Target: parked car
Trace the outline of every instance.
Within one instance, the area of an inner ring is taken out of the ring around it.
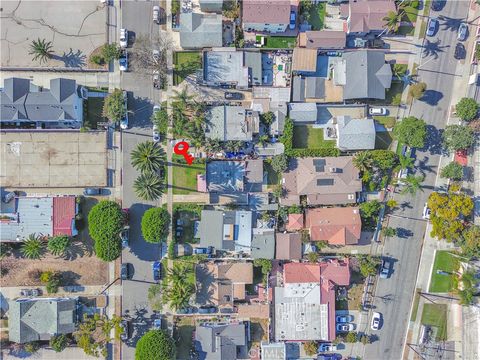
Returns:
[[[2,199],[2,200],[4,203],[8,203],[15,198],[16,194],[13,190],[12,192],[9,192],[5,193]]]
[[[160,134],[158,130],[158,127],[155,123],[153,126],[152,132],[152,136],[153,142],[159,142],[160,140]]]
[[[431,4],[431,9],[435,11],[439,11],[442,10],[443,7],[446,1],[447,0],[433,0]]]
[[[152,52],[152,56],[155,63],[159,63],[158,62],[160,59],[160,51],[157,49],[153,49]]]
[[[160,75],[158,71],[159,70],[154,70],[153,73],[153,78],[152,76],[153,82],[153,87],[157,89],[161,89],[162,87],[162,83]]]
[[[119,67],[120,71],[124,71],[124,72],[128,71],[128,55],[127,51],[123,50],[121,53],[119,60]]]
[[[318,352],[332,352],[337,350],[337,346],[331,343],[321,343],[318,348]]]
[[[428,204],[426,203],[425,203],[423,211],[422,216],[423,219],[428,220],[430,219],[431,210],[428,208]]]
[[[153,328],[155,330],[161,330],[162,326],[162,320],[160,319],[154,319]]]
[[[128,32],[125,28],[121,28],[120,30],[119,43],[121,48],[127,48],[128,46]]]
[[[379,330],[380,326],[381,316],[381,314],[377,312],[373,312],[371,322],[371,329],[374,330]]]
[[[433,17],[429,19],[427,27],[426,35],[428,36],[432,36],[435,34],[438,24],[438,20],[435,18]]]
[[[338,354],[322,354],[318,355],[317,360],[340,360],[342,359],[342,355]]]
[[[120,337],[122,341],[126,341],[130,337],[129,324],[128,320],[124,320],[126,319],[120,321],[120,328],[122,329],[122,333],[121,333]]]
[[[369,114],[373,116],[384,116],[388,114],[388,113],[387,109],[382,107],[383,108],[369,108]]]
[[[290,30],[294,30],[296,26],[296,13],[295,11],[291,11],[290,14],[290,19],[289,28]]]
[[[122,280],[126,280],[130,278],[130,272],[129,267],[130,269],[129,263],[122,263],[121,268],[121,278]]]
[[[382,278],[386,279],[389,277],[391,265],[391,261],[384,259],[382,261],[380,272],[380,278]]]
[[[152,11],[153,9],[153,21],[158,24],[160,23],[160,7],[156,5],[154,5]]]
[[[466,23],[461,23],[459,27],[458,32],[457,39],[460,41],[465,41],[468,35],[468,27]]]
[[[337,332],[346,332],[353,331],[354,329],[354,325],[350,323],[344,323],[342,324],[337,324],[336,327]]]
[[[123,96],[125,113],[124,117],[120,120],[120,128],[124,130],[128,128],[129,124],[128,113],[128,94],[126,90],[123,90]]]
[[[84,189],[83,194],[86,196],[95,196],[102,195],[102,188],[90,187]]]
[[[216,307],[212,306],[207,306],[205,307],[201,307],[198,309],[198,313],[201,314],[216,313],[217,311]]]
[[[351,315],[339,315],[341,316],[336,316],[336,322],[339,323],[348,323],[353,321],[353,316]]]
[[[22,295],[20,296],[31,297],[36,297],[40,295],[40,291],[37,289],[21,289],[20,294]]]
[[[129,228],[127,225],[120,233],[120,237],[122,241],[122,245],[125,249],[126,248],[129,246]]]
[[[225,92],[225,99],[230,100],[242,100],[244,98],[242,93],[234,92]]]
[[[160,261],[156,261],[152,264],[152,268],[154,281],[159,281],[161,278],[161,263]]]

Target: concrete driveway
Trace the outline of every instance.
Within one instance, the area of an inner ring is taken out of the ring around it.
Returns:
[[[1,68],[7,68],[11,67],[20,68],[56,67],[65,68],[86,68],[89,55],[92,51],[106,42],[106,8],[97,0],[85,1],[3,1],[1,14],[2,22],[0,41],[1,51]],[[29,54],[31,41],[35,39],[44,39],[52,42],[54,53],[53,57],[47,62],[41,65],[38,61],[33,61]]]

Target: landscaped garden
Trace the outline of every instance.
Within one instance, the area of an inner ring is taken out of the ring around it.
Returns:
[[[206,168],[205,163],[195,162],[190,165],[186,164],[183,156],[173,155],[172,161],[173,175],[173,194],[189,194],[193,192],[197,192],[197,174],[206,174]]]
[[[435,337],[436,341],[442,341],[446,340],[447,336],[447,304],[436,304],[424,303],[421,321],[422,325],[428,325],[436,328],[436,333]]]
[[[265,39],[265,46],[263,47],[270,48],[291,48],[295,47],[296,41],[296,37],[276,36],[266,36]]]
[[[454,288],[454,283],[455,273],[459,267],[459,262],[457,257],[448,251],[443,250],[436,252],[431,277],[429,292],[438,293],[446,293],[451,292]]]
[[[194,73],[198,70],[202,68],[201,52],[196,51],[194,52],[175,52],[174,55],[174,85],[180,84],[185,78]]]
[[[84,127],[88,129],[96,130],[98,127],[98,122],[107,122],[108,120],[103,115],[104,97],[90,97],[84,101]]]
[[[312,149],[331,148],[335,148],[335,140],[324,140],[324,130],[320,128],[314,128],[310,125],[295,125],[293,129],[293,148],[305,148]]]
[[[201,220],[200,218],[202,207],[203,206],[195,204],[179,203],[175,203],[174,206],[173,222],[174,227],[175,241],[179,243],[195,243],[196,239],[194,237],[195,221]]]
[[[308,1],[302,1],[300,8],[300,21],[305,21],[309,23],[313,29],[310,30],[320,30],[324,28],[325,19],[326,13],[326,6],[325,2],[319,2],[317,5],[312,2]]]

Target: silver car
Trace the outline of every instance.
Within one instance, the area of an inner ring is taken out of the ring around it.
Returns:
[[[438,22],[438,20],[437,19],[432,17],[432,18],[429,19],[427,27],[426,35],[429,36],[433,36],[435,33],[437,28]]]
[[[460,41],[465,41],[467,37],[468,33],[468,27],[466,23],[461,23],[461,25],[459,26],[457,39]]]

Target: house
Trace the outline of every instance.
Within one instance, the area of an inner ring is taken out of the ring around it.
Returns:
[[[389,12],[397,12],[394,0],[377,0],[373,1],[363,0],[358,0],[356,1],[349,1],[348,4],[341,4],[340,9],[341,17],[346,19],[347,29],[348,34],[364,35],[368,33],[378,33],[384,31],[386,22],[383,19],[387,16]]]
[[[276,233],[276,238],[275,259],[280,260],[298,260],[302,259],[302,237],[300,233]]]
[[[223,45],[222,34],[222,14],[206,14],[190,12],[180,14],[180,27],[179,31],[180,35],[180,44],[183,49],[191,49],[213,47],[220,47]]]
[[[343,151],[370,150],[375,148],[376,131],[374,121],[375,120],[366,118],[362,119],[353,119],[349,116],[339,116],[334,119],[335,126],[334,130],[337,144],[337,148]]]
[[[200,8],[202,12],[209,12],[222,13],[223,7],[223,0],[199,0],[199,2]]]
[[[244,31],[251,32],[281,33],[286,31],[290,20],[291,4],[289,0],[244,0],[242,3],[242,26]]]
[[[210,161],[207,165],[206,174],[207,172],[207,188],[210,193],[217,193],[260,192],[262,191],[263,177],[263,161],[259,159],[254,160],[242,161]]]
[[[288,221],[286,227],[287,231],[295,231],[300,230],[304,228],[304,224],[303,213],[299,213],[301,214],[289,214],[288,217]]]
[[[274,119],[269,128],[269,132],[271,136],[278,136],[283,134],[285,124],[285,120],[287,116],[288,109],[287,102],[278,101],[274,100],[270,100],[267,96],[266,98],[255,98],[251,100],[250,107],[251,109],[259,113],[263,113],[272,112],[274,116]]]
[[[253,229],[253,233],[251,245],[251,257],[254,259],[274,259],[275,255],[275,233],[273,229],[256,228]]]
[[[206,263],[196,264],[195,271],[197,282],[196,303],[199,305],[213,305],[222,308],[233,308],[234,301],[244,301],[246,297],[245,285],[253,283],[253,264],[249,262],[215,263],[210,262]]]
[[[247,321],[233,321],[228,323],[223,322],[221,323],[201,322],[196,326],[194,346],[200,360],[218,359],[219,360],[242,359],[249,359],[248,346],[250,339],[250,327]]]
[[[296,72],[309,73],[315,73],[317,66],[317,57],[318,53],[316,49],[296,47],[293,51],[292,67],[292,71]]]
[[[335,319],[335,300],[336,286],[349,286],[350,279],[349,264],[348,259],[341,261],[333,259],[319,263],[288,263],[284,265],[283,279],[284,287],[275,287],[275,306],[274,329],[273,333],[275,341],[332,341],[336,338]]]
[[[316,122],[318,117],[318,108],[316,103],[309,103],[303,102],[301,103],[291,103],[288,105],[289,111],[289,116],[292,121],[297,124],[312,123]]]
[[[286,192],[286,196],[280,199],[280,203],[287,206],[300,204],[300,196],[306,196],[308,205],[331,205],[356,203],[357,199],[357,195],[362,189],[362,183],[360,178],[358,169],[353,165],[353,156],[341,156],[343,157],[305,158],[301,158],[291,159],[288,170],[283,174],[282,181],[282,185]]]
[[[345,48],[346,44],[346,34],[344,31],[326,30],[322,30],[320,31],[308,31],[299,33],[298,38],[298,47],[304,47],[308,49],[337,50]]]
[[[10,341],[21,344],[36,341],[41,341],[49,340],[53,335],[70,334],[75,331],[77,320],[77,298],[50,298],[20,298],[9,302],[8,336]]]
[[[26,127],[33,126],[38,129],[65,128],[74,128],[79,129],[83,123],[83,101],[81,93],[83,88],[77,85],[75,80],[62,78],[50,79],[50,90],[33,84],[30,79],[18,78],[14,77],[5,79],[3,88],[0,91],[0,123],[1,127]]]
[[[297,75],[293,76],[292,91],[292,101],[296,102],[315,101],[324,101],[326,95],[325,78],[317,76],[310,76]]]
[[[368,98],[369,99],[385,99],[385,95],[386,89],[390,89],[392,77],[391,66],[385,62],[385,55],[383,51],[361,50],[344,53],[342,58],[335,63],[333,72],[334,74],[334,81],[336,85],[343,86],[343,100]]]
[[[251,253],[252,234],[252,212],[241,210],[224,211],[214,210],[202,210],[201,215],[201,219],[196,236],[200,239],[200,247],[207,247],[212,246],[215,250],[219,250],[235,252]]]
[[[360,214],[358,207],[334,207],[332,208],[312,208],[306,210],[306,226],[309,230],[310,236],[310,240],[315,241],[325,241],[332,245],[353,245],[358,244],[361,236],[361,226],[362,226]]]
[[[32,234],[48,237],[62,235],[73,236],[77,235],[77,230],[75,227],[75,217],[78,211],[75,199],[75,196],[70,196],[48,197],[22,196],[16,198],[8,204],[2,204],[2,211],[0,214],[0,242],[17,242],[22,241]]]
[[[213,139],[223,141],[252,141],[252,137],[253,133],[258,133],[259,123],[259,115],[256,111],[247,110],[241,106],[236,106],[223,105],[208,107],[205,116],[205,135],[207,139]]]

